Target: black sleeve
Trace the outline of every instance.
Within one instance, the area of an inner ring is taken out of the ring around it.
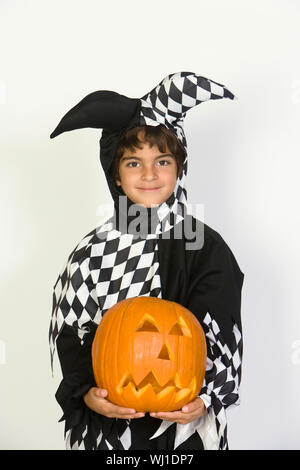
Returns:
[[[75,327],[65,324],[56,341],[57,351],[61,367],[63,378],[57,391],[55,396],[62,409],[64,414],[62,419],[71,420],[73,424],[77,424],[84,413],[85,404],[82,397],[91,387],[96,386],[93,374],[92,366],[91,351],[92,342],[94,334],[87,333],[83,342],[76,333]]]
[[[97,325],[91,322],[85,326],[90,331],[85,334],[84,340],[80,340],[74,327],[65,324],[57,340],[57,351],[61,366],[63,378],[58,388],[55,396],[63,411],[63,415],[59,421],[65,421],[65,434],[71,429],[70,448],[75,444],[82,447],[86,450],[97,449],[101,439],[115,439],[114,430],[116,419],[107,417],[91,410],[85,403],[82,396],[93,386],[97,386],[93,374],[91,349],[93,340]]]
[[[239,404],[239,388],[241,377],[242,355],[243,348],[242,337],[241,310],[241,293],[244,277],[230,248],[219,234],[205,225],[204,234],[204,244],[202,249],[195,253],[189,287],[188,308],[194,313],[200,322],[205,332],[207,344],[207,364],[204,384],[199,396],[203,399],[207,407],[214,407],[216,415],[222,407],[226,408],[234,404]]]

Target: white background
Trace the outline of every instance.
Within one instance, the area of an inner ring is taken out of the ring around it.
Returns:
[[[50,141],[49,136],[64,114],[90,92],[102,89],[113,90],[130,97],[141,97],[155,86],[168,74],[180,71],[191,71],[226,85],[240,99],[211,101],[192,109],[186,117],[185,126],[189,152],[188,202],[204,204],[205,222],[220,233],[231,248],[245,276],[242,303],[244,339],[244,359],[240,406],[228,411],[228,434],[230,449],[299,449],[300,432],[299,415],[300,332],[299,323],[299,131],[300,101],[299,24],[300,4],[297,0],[215,1],[188,0],[114,1],[30,1],[0,0],[0,97],[1,167],[0,180],[1,230],[1,329],[0,334],[1,418],[0,449],[64,449],[63,424],[57,422],[62,413],[54,397],[60,378],[59,363],[55,362],[55,376],[51,376],[48,343],[48,333],[52,304],[52,288],[67,257],[82,237],[99,224],[99,207],[112,201],[99,160],[100,130],[86,129],[70,132]]]

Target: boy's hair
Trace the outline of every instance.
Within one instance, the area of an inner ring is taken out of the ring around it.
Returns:
[[[119,177],[119,168],[120,160],[125,150],[130,149],[133,153],[136,148],[142,149],[142,144],[146,142],[151,146],[156,145],[161,153],[166,153],[168,148],[169,150],[175,157],[177,165],[177,177],[182,176],[183,166],[186,154],[184,149],[180,142],[174,133],[168,130],[164,125],[161,124],[157,126],[152,126],[146,125],[142,126],[138,126],[128,130],[121,136],[114,160],[113,161],[110,171],[115,182]],[[140,138],[138,138],[139,131],[141,134]]]

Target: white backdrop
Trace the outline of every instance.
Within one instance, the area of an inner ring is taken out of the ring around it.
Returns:
[[[53,396],[61,379],[58,360],[55,364],[55,377],[51,377],[48,333],[52,304],[52,288],[67,257],[82,237],[99,224],[99,205],[112,202],[99,161],[99,142],[101,131],[90,129],[72,131],[50,141],[49,136],[63,115],[88,93],[102,89],[113,90],[131,97],[141,97],[168,74],[180,71],[192,71],[226,85],[240,99],[236,101],[224,100],[205,103],[191,110],[184,121],[189,151],[188,197],[190,202],[204,204],[205,222],[221,234],[232,250],[245,276],[242,303],[244,339],[244,359],[240,406],[228,411],[229,443],[231,449],[300,449],[299,400],[300,345],[299,310],[299,132],[300,100],[299,25],[300,3],[296,0],[232,0],[222,1],[182,0],[120,1],[0,0],[0,33],[1,55],[0,74],[1,190],[1,321],[0,340],[1,414],[0,449],[64,449],[63,424],[57,422],[62,413]]]

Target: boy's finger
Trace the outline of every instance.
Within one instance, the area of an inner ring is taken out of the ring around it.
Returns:
[[[125,414],[134,415],[136,412],[136,410],[134,409],[122,407],[120,407],[116,405],[115,406],[115,412],[116,412],[123,415]]]
[[[120,419],[138,419],[144,417],[144,414],[142,413],[137,413],[133,415],[124,414],[120,415],[121,414],[114,414],[111,416]]]
[[[131,419],[140,418],[145,416],[145,413],[141,412],[136,412],[136,413],[128,415],[122,415],[122,417],[126,417],[127,419]]]
[[[195,411],[195,410],[198,406],[199,405],[195,406],[195,404],[194,404],[189,403],[191,404],[187,405],[186,405],[182,407],[182,411],[185,413],[190,413],[194,411]]]
[[[98,397],[106,397],[107,395],[107,390],[99,388],[97,388],[94,393],[96,393],[94,394]]]
[[[186,413],[190,413],[198,409],[199,408],[203,407],[204,404],[202,400],[200,398],[199,400],[195,399],[195,400],[182,407],[182,412]]]
[[[177,419],[181,417],[182,416],[180,411],[175,411],[171,412],[156,412],[150,413],[150,416],[157,418],[164,419]]]
[[[113,412],[122,415],[129,415],[129,417],[137,415],[141,416],[140,415],[140,413],[145,414],[142,412],[137,412],[134,408],[128,408],[119,406],[111,403],[113,407]]]
[[[136,412],[136,410],[132,408],[121,407],[111,402],[107,401],[108,402],[112,412],[117,415],[121,415],[124,418],[128,419],[130,418],[141,417],[145,415],[145,413],[141,412]],[[102,396],[103,397],[107,394],[107,390],[98,388],[95,392],[98,392],[98,396]]]
[[[116,405],[110,404],[113,405],[112,413],[118,417],[120,417],[124,419],[130,419],[139,418],[145,416],[145,413],[143,412],[137,412],[136,410],[128,408],[122,407],[120,407]]]

